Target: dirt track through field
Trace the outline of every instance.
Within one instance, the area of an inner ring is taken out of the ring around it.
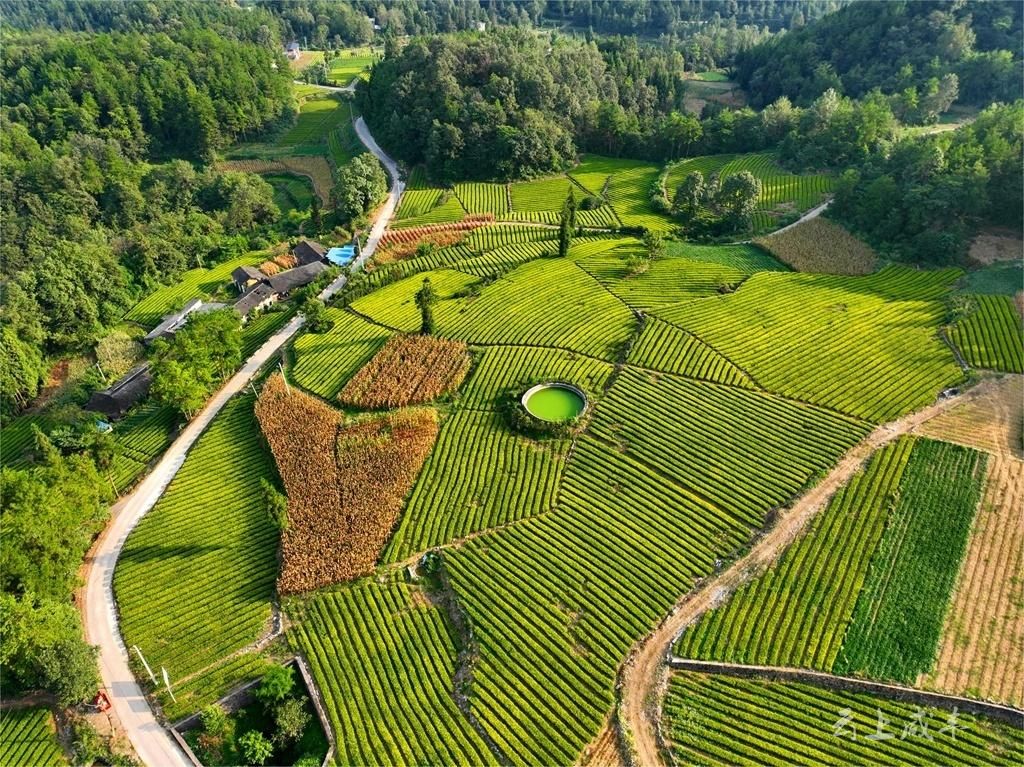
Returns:
[[[917,434],[963,445],[997,455],[1024,458],[1021,449],[1021,432],[1024,421],[1024,375],[1008,375],[991,382],[985,394],[956,407],[916,429]]]
[[[681,599],[666,618],[652,633],[636,644],[619,672],[621,719],[631,741],[636,764],[651,767],[665,764],[660,746],[660,708],[668,673],[668,663],[675,637],[704,613],[722,603],[730,593],[774,562],[798,536],[812,517],[824,508],[838,490],[852,478],[875,451],[953,407],[990,394],[996,382],[986,381],[972,389],[887,424],[879,426],[845,454],[821,482],[794,501],[789,508],[781,512],[775,525],[756,540],[750,552],[727,569]]]

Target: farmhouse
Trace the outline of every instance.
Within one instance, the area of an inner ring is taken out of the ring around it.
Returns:
[[[240,266],[233,271],[231,277],[234,284],[239,293],[243,293],[249,288],[264,280],[266,275],[257,268],[249,266]]]
[[[292,253],[296,259],[297,266],[304,266],[312,263],[321,262],[326,258],[327,250],[324,246],[315,241],[306,240],[302,240],[293,248]]]
[[[269,278],[267,282],[274,293],[280,295],[286,295],[293,290],[304,286],[312,282],[329,267],[325,264],[319,261],[282,272]]]
[[[266,308],[276,301],[279,294],[268,284],[261,282],[245,291],[234,305],[235,310],[240,314],[244,321],[253,312]]]
[[[288,59],[293,60],[298,60],[301,54],[301,50],[298,42],[293,40],[286,45],[285,52]]]
[[[94,392],[86,404],[86,409],[98,412],[113,420],[119,419],[133,406],[145,397],[148,393],[152,383],[152,376],[149,369],[149,363],[145,362],[135,367],[113,385],[101,391]]]

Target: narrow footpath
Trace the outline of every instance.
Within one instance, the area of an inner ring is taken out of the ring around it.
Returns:
[[[115,566],[127,537],[138,522],[153,506],[182,465],[190,448],[231,397],[244,389],[255,375],[303,326],[305,318],[300,315],[293,319],[263,344],[213,397],[170,446],[150,473],[132,492],[112,507],[110,521],[87,558],[82,610],[87,642],[100,647],[98,660],[102,686],[112,705],[111,716],[127,736],[141,761],[150,767],[187,767],[190,762],[168,733],[157,721],[129,666],[129,654],[120,634],[112,584]],[[388,197],[380,208],[367,240],[353,268],[359,268],[374,252],[397,207],[404,187],[396,163],[380,149],[360,116],[354,126],[361,141],[384,165],[393,182]],[[347,278],[342,274],[319,295],[327,300],[345,285]]]

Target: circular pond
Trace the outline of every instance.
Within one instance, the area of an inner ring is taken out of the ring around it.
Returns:
[[[569,384],[556,382],[536,385],[525,392],[522,397],[522,404],[530,414],[539,419],[550,422],[560,423],[572,420],[584,412],[587,405],[586,395],[576,387]]]

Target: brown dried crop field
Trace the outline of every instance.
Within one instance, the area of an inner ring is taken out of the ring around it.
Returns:
[[[389,229],[380,240],[379,248],[393,248],[396,244],[410,242],[417,243],[426,237],[431,236],[444,232],[459,232],[466,233],[494,222],[495,218],[493,213],[467,215],[459,221],[427,225],[402,229]]]
[[[977,514],[953,601],[946,619],[935,670],[921,682],[944,692],[976,696],[1018,706],[1024,705],[1024,461],[1003,456],[990,459],[984,498]]]
[[[1024,425],[1024,375],[1007,375],[989,385],[989,391],[976,400],[962,404],[930,420],[914,431],[918,434],[967,446],[997,455],[1023,457],[1022,448],[1022,429]]]
[[[434,443],[438,432],[437,412],[428,408],[408,409],[348,424],[341,414],[318,399],[287,386],[282,376],[276,375],[267,380],[256,406],[256,416],[273,454],[288,496],[288,525],[282,536],[282,559],[278,585],[280,594],[294,594],[354,578],[371,571],[400,513],[403,502]]]
[[[821,217],[817,217],[779,233],[756,239],[755,243],[763,247],[778,259],[797,271],[855,276],[869,274],[874,270],[877,257],[873,249],[841,226]]]
[[[363,409],[387,409],[430,402],[444,394],[457,390],[471,367],[466,343],[420,335],[401,335],[390,338],[368,363],[362,367],[337,396],[342,404]]]
[[[410,258],[416,255],[420,246],[424,244],[432,245],[437,249],[442,249],[460,243],[471,230],[446,230],[426,234],[421,238],[417,240],[392,241],[386,246],[375,252],[374,259],[377,264],[381,265]]]

